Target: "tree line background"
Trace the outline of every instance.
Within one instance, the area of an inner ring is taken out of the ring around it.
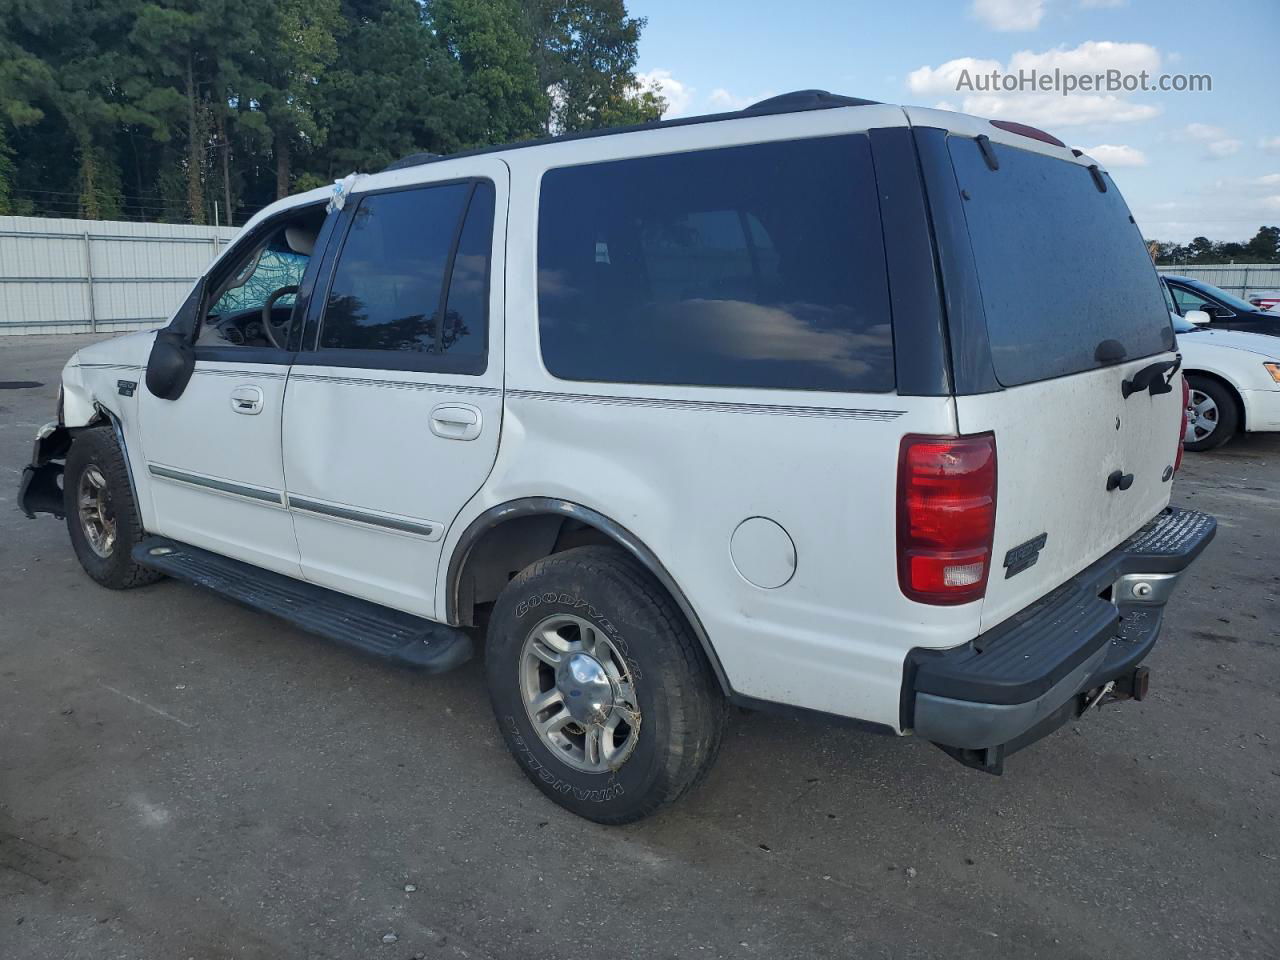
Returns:
[[[667,104],[637,80],[635,69],[643,18],[629,17],[623,0],[0,0],[0,213],[202,223],[220,222],[238,224],[275,198],[330,182],[354,170],[373,171],[413,151],[449,153],[475,146],[657,119]]]
[[[1261,226],[1251,240],[1239,242],[1214,242],[1200,235],[1186,244],[1158,241],[1148,241],[1148,248],[1156,265],[1269,264],[1280,263],[1280,226]]]

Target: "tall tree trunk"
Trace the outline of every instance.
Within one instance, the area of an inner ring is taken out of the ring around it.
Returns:
[[[94,220],[99,219],[100,213],[96,181],[96,164],[91,139],[88,135],[80,135],[79,140],[81,193],[79,200],[80,212],[84,218]]]
[[[228,227],[233,225],[233,211],[231,201],[231,192],[229,176],[229,159],[230,143],[227,135],[225,114],[220,110],[218,114],[218,137],[221,149],[221,167],[223,186],[223,196],[225,207],[225,223]]]
[[[288,135],[283,130],[278,128],[275,133],[274,146],[276,161],[276,180],[277,200],[286,197],[290,191],[290,148]]]
[[[186,91],[188,102],[188,142],[187,199],[191,222],[195,224],[205,224],[205,217],[203,193],[201,177],[202,157],[202,139],[201,135],[192,57],[188,54],[186,68]]]

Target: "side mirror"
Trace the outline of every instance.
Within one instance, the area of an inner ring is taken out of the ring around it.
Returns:
[[[1189,310],[1184,313],[1184,318],[1189,322],[1196,325],[1205,325],[1210,323],[1212,319],[1209,313],[1203,310]]]
[[[194,369],[195,355],[193,346],[205,284],[203,278],[197,282],[186,300],[175,314],[169,326],[157,332],[147,365],[145,379],[148,390],[159,399],[176,400],[183,394]]]
[[[193,372],[195,359],[194,347],[184,334],[166,328],[157,333],[148,361],[145,378],[147,389],[156,397],[167,400],[176,400],[183,394]]]

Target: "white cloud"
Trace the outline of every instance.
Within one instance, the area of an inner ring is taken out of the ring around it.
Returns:
[[[1259,178],[1255,181],[1258,185],[1265,186],[1275,186],[1280,185],[1280,173],[1273,173]]]
[[[729,111],[740,110],[764,97],[748,97],[735,95],[723,88],[717,88],[711,92],[709,99],[711,104],[721,111]]]
[[[1138,167],[1147,165],[1147,157],[1141,150],[1127,145],[1101,144],[1090,148],[1082,148],[1083,152],[1097,160],[1106,168],[1127,167]]]
[[[1270,210],[1280,211],[1280,195],[1272,195],[1262,199],[1262,205]]]
[[[963,94],[962,111],[976,115],[1018,120],[1043,126],[1066,126],[1140,121],[1158,115],[1160,108],[1150,103],[1138,103],[1113,94],[1076,92],[1066,97],[1057,92],[983,92],[966,88],[970,85],[977,86],[977,78],[995,72],[1005,75],[1016,75],[1033,70],[1044,76],[1058,70],[1065,74],[1094,76],[1113,69],[1124,73],[1157,72],[1161,61],[1161,53],[1149,44],[1105,41],[1088,41],[1073,48],[1061,46],[1040,52],[1025,50],[1014,53],[1006,64],[994,59],[958,58],[935,67],[923,66],[908,74],[907,87],[915,94]],[[967,73],[969,83],[964,90],[957,90],[962,76]]]
[[[647,72],[637,74],[637,79],[644,87],[653,88],[668,102],[664,117],[669,118],[680,116],[691,105],[695,91],[694,88],[674,78],[670,70],[663,68],[655,68]]]
[[[1024,31],[1037,29],[1045,13],[1045,0],[973,0],[970,14],[990,28],[999,31]]]
[[[1280,136],[1267,137],[1260,138],[1258,142],[1259,149],[1270,151],[1280,152]]]
[[[1207,141],[1225,138],[1226,132],[1223,128],[1197,122],[1188,124],[1183,130],[1183,137],[1199,141]]]
[[[1226,130],[1218,126],[1195,122],[1188,124],[1176,135],[1176,139],[1204,144],[1206,158],[1221,159],[1237,154],[1243,145],[1239,139],[1229,137]]]

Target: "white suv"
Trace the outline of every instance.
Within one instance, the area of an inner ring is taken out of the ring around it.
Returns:
[[[965,763],[998,774],[1006,756],[1102,699],[1143,696],[1145,668],[1173,582],[1215,532],[1212,517],[1167,507],[1182,434],[1183,382],[1158,279],[1123,200],[1100,166],[1032,127],[807,91],[734,113],[439,157],[414,156],[384,171],[278,202],[260,213],[208,271],[166,329],[85,347],[65,367],[58,421],[41,430],[20,498],[25,511],[66,515],[74,550],[95,581],[119,589],[167,576],[188,580],[347,644],[434,671],[457,666],[482,645],[497,724],[521,767],[543,792],[578,814],[609,824],[635,820],[685,793],[711,766],[729,703],[854,717],[880,733],[921,735]]]

